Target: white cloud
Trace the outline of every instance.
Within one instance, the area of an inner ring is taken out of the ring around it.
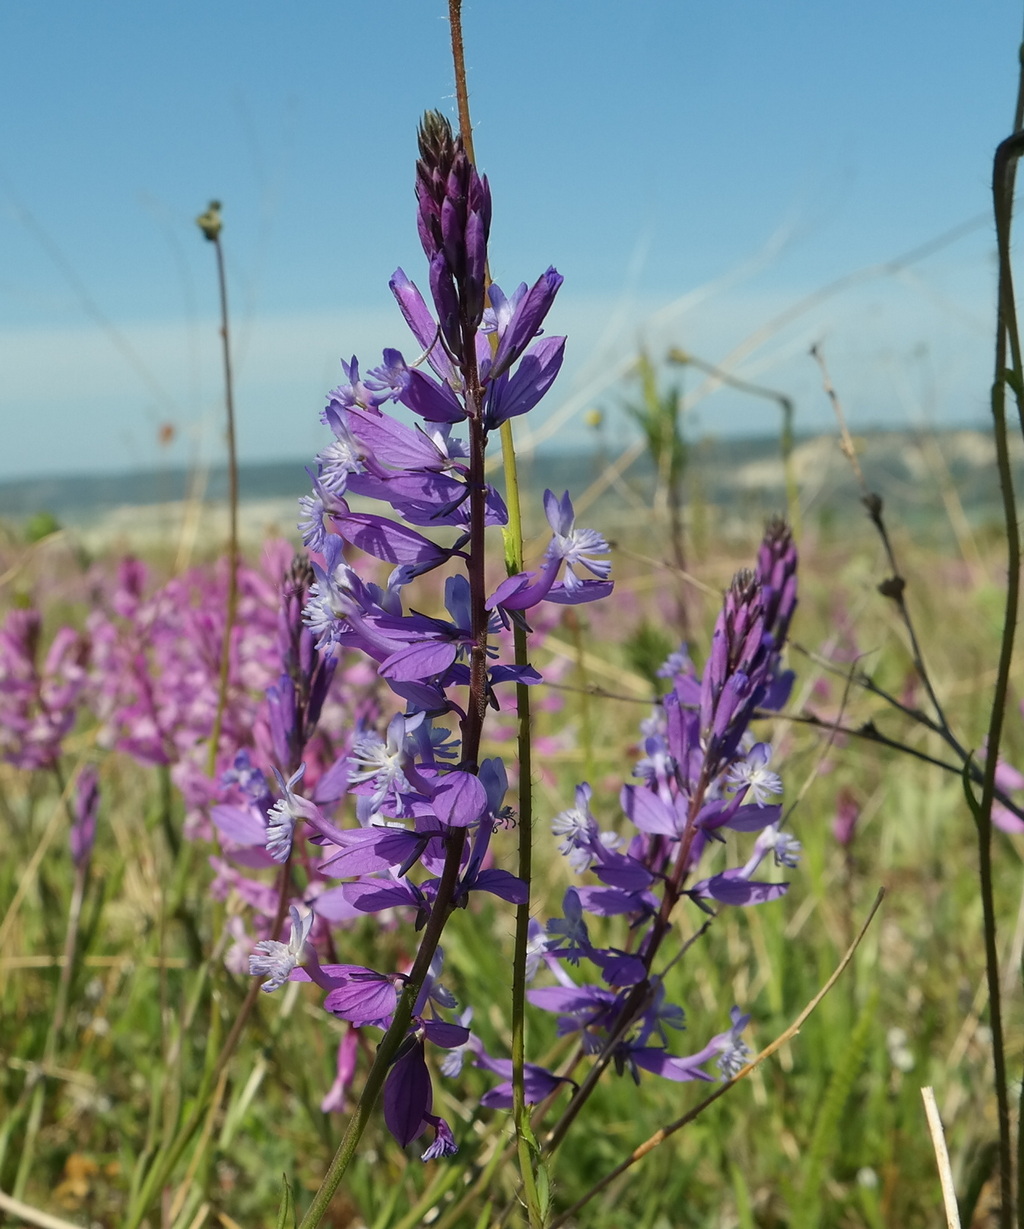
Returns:
[[[217,322],[181,319],[157,323],[124,323],[109,332],[95,326],[0,331],[5,425],[0,478],[48,472],[99,471],[220,457],[224,398]],[[903,422],[926,414],[941,422],[967,421],[984,413],[988,382],[988,271],[974,263],[946,265],[926,278],[876,280],[819,302],[786,325],[768,331],[733,370],[737,376],[785,391],[797,401],[797,425],[828,427],[829,417],[817,370],[805,354],[811,340],[824,340],[834,379],[853,423]],[[803,295],[769,287],[763,277],[751,284],[714,287],[679,298],[619,295],[576,297],[566,285],[551,316],[552,331],[568,333],[566,368],[546,406],[519,429],[525,440],[553,419],[577,433],[580,412],[595,405],[614,410],[625,392],[618,382],[641,345],[658,358],[673,344],[718,364]],[[243,459],[311,458],[325,437],[319,416],[326,390],[343,380],[339,358],[357,354],[365,368],[376,362],[386,344],[413,351],[398,310],[353,311],[267,316],[235,326],[234,349],[239,449]],[[723,390],[698,407],[699,429],[717,432],[774,430],[776,415],[770,404]],[[162,423],[173,423],[177,441],[162,452],[157,433]],[[681,375],[688,396],[700,388],[703,378],[691,369]],[[569,447],[578,434],[563,434],[562,443]]]

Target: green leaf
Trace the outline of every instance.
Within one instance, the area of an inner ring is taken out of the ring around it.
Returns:
[[[277,1229],[295,1229],[297,1223],[295,1207],[292,1194],[292,1190],[286,1176],[283,1176],[284,1189],[277,1219]]]
[[[550,1189],[548,1173],[545,1165],[542,1163],[538,1165],[536,1176],[536,1187],[538,1204],[543,1220],[547,1220],[550,1203]]]

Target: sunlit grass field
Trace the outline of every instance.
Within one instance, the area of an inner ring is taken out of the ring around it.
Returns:
[[[868,724],[924,755],[945,759],[940,741],[850,677],[859,670],[911,710],[925,703],[902,626],[878,586],[889,574],[880,546],[856,505],[844,517],[800,524],[800,598],[788,655],[797,681],[785,715],[757,725],[784,780],[788,825],[804,848],[787,897],[756,909],[723,909],[668,975],[669,990],[688,1013],[680,1050],[697,1051],[737,1004],[752,1017],[747,1039],[755,1053],[783,1032],[829,978],[884,887],[885,900],[845,973],[794,1038],[685,1128],[656,1147],[570,1222],[597,1228],[930,1226],[942,1221],[941,1195],[919,1090],[934,1086],[967,1224],[986,1225],[996,1136],[975,834],[959,775],[850,733]],[[65,743],[59,770],[33,773],[0,764],[0,1191],[76,1225],[273,1225],[286,1178],[302,1205],[316,1188],[342,1133],[347,1114],[322,1112],[343,1025],[324,1014],[316,987],[296,983],[259,1000],[226,1071],[210,1076],[250,983],[224,966],[240,898],[213,899],[210,842],[182,838],[183,806],[166,773],[96,746],[96,726],[85,713]],[[600,525],[614,541],[615,601],[568,611],[544,630],[538,655],[549,682],[536,689],[534,916],[556,916],[569,878],[549,825],[582,780],[594,785],[594,816],[612,827],[655,691],[653,669],[678,642],[684,616],[695,661],[703,662],[723,587],[755,555],[762,525],[719,536],[720,509],[691,507],[685,577],[676,570],[666,522],[653,514],[644,530]],[[401,1150],[376,1119],[330,1213],[330,1224],[385,1229],[522,1224],[508,1112],[479,1110],[484,1075],[468,1065],[457,1080],[436,1080],[436,1095],[461,1144],[456,1159],[422,1164],[417,1147]],[[998,650],[1005,562],[998,532],[963,527],[923,543],[891,524],[909,602],[932,681],[963,744],[981,749]],[[635,1148],[704,1097],[710,1087],[608,1074],[547,1169],[553,1213],[567,1208]],[[499,900],[457,914],[444,934],[446,984],[478,1008],[473,1026],[492,1053],[507,1054],[513,915]],[[95,599],[96,567],[67,529],[31,543],[11,527],[2,546],[2,611],[33,600],[44,609],[44,644],[61,623],[82,625]],[[1010,1071],[1019,1071],[1024,1049],[1019,971],[1024,943],[1023,838],[995,832],[994,858]],[[73,966],[61,977],[75,875],[68,849],[70,789],[79,763],[98,762],[102,797],[95,851],[85,884]],[[390,969],[412,956],[413,931],[369,917],[335,932],[339,960]],[[200,1123],[147,1208],[135,1213],[149,1168],[195,1109]],[[549,1014],[529,1014],[529,1056],[554,1068],[570,1054]],[[1003,758],[1024,764],[1018,673]],[[832,826],[843,805],[859,816],[852,842],[840,844]],[[514,832],[495,835],[496,864],[513,867]],[[157,576],[173,569],[174,542],[152,558]],[[705,920],[690,909],[675,923],[685,939]],[[360,1070],[372,1056],[376,1030],[362,1029]],[[512,727],[496,713],[489,736]],[[935,524],[946,515],[936,491]]]

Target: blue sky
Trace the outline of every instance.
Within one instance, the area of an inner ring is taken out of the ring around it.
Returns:
[[[503,285],[532,280],[551,263],[567,278],[549,324],[570,337],[564,374],[524,435],[571,447],[588,408],[605,408],[612,441],[627,443],[622,376],[641,344],[658,358],[673,344],[795,398],[799,426],[827,429],[829,414],[807,346],[821,342],[852,425],[984,422],[990,371],[993,265],[988,185],[992,152],[1012,118],[1021,11],[1011,0],[865,0],[848,6],[812,0],[644,0],[520,0],[513,5],[466,0],[464,21],[478,160],[493,190],[492,273]],[[219,459],[222,409],[213,255],[193,223],[212,196],[224,201],[242,458],[310,458],[323,441],[322,394],[342,379],[338,359],[356,353],[367,366],[386,345],[411,350],[386,285],[396,265],[424,283],[412,193],[416,122],[427,107],[455,115],[445,0],[249,0],[244,4],[47,0],[47,4],[0,4],[0,343],[0,478]],[[774,429],[772,407],[724,389],[709,393],[687,372],[693,434]],[[778,318],[838,279],[882,264],[960,226],[959,238],[897,272],[864,274],[778,326]],[[158,443],[162,424],[174,425],[174,443]]]

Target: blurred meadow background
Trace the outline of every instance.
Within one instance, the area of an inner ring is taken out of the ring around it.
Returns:
[[[943,1202],[919,1089],[935,1086],[964,1225],[996,1225],[996,1121],[975,830],[949,740],[914,716],[938,699],[960,744],[982,762],[1003,625],[1007,552],[989,414],[997,274],[990,194],[992,151],[1012,128],[1021,14],[1018,3],[812,5],[526,2],[506,9],[475,2],[463,12],[477,158],[494,191],[493,276],[511,285],[554,263],[565,278],[548,330],[569,335],[565,368],[543,408],[517,431],[529,551],[543,549],[542,491],[571,489],[578,518],[611,540],[615,596],[537,626],[535,917],[553,916],[569,880],[549,824],[588,780],[602,825],[613,826],[665,657],[684,640],[703,662],[723,590],[754,559],[767,516],[785,513],[800,547],[800,597],[787,660],[797,679],[785,714],[763,724],[804,854],[783,900],[722,913],[672,975],[695,1051],[739,1003],[755,1052],[785,1030],[837,966],[882,886],[888,894],[850,966],[796,1038],[567,1222],[605,1229],[933,1226]],[[415,126],[427,106],[455,115],[446,12],[437,2],[86,7],[58,1],[1,9],[0,272],[0,827],[0,1218],[14,1224],[233,1229],[275,1223],[283,1175],[306,1203],[337,1146],[351,1102],[324,1107],[342,1034],[301,985],[258,1002],[226,1068],[215,1063],[246,994],[247,899],[228,889],[202,771],[225,612],[228,519],[216,267],[193,219],[214,197],[223,202],[240,462],[243,630],[231,680],[240,744],[261,721],[282,573],[298,543],[296,503],[326,433],[318,415],[346,360],[406,343],[386,282],[397,265],[425,282],[414,226]],[[458,1158],[425,1165],[375,1121],[325,1223],[383,1229],[521,1224],[506,1111],[481,1111],[482,1072],[434,1085],[462,1146]],[[554,1218],[654,1132],[698,1102],[705,1087],[606,1078],[549,1168]],[[496,1053],[504,1043],[512,917],[499,900],[457,917],[445,935],[446,978],[481,1010],[473,1024]],[[1011,1101],[1021,1092],[1024,824],[1006,811],[991,845]],[[336,930],[341,960],[408,956],[404,929],[369,918]],[[335,727],[392,712],[370,669],[351,664],[330,710]],[[1013,665],[1001,755],[1005,793],[1024,798],[1021,671]],[[895,571],[861,498],[878,492],[928,679],[886,581]],[[91,858],[71,844],[87,765],[98,770],[99,810]],[[548,1015],[530,1014],[530,1056],[556,1067],[566,1048]],[[813,347],[823,356],[850,429],[846,451]],[[512,736],[506,711],[487,728],[492,751]],[[1014,475],[1024,478],[1021,438],[1009,448]]]

